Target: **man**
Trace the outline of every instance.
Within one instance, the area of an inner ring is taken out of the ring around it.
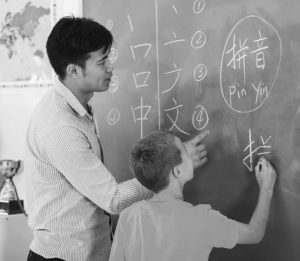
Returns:
[[[135,179],[118,184],[115,179],[103,164],[101,147],[94,120],[93,111],[89,102],[95,92],[104,92],[108,89],[112,75],[113,67],[108,58],[113,39],[111,33],[100,24],[90,19],[84,18],[64,17],[53,28],[47,40],[47,51],[50,62],[58,77],[56,84],[45,96],[41,101],[34,112],[28,127],[27,136],[27,156],[25,162],[26,174],[26,205],[29,217],[29,224],[33,230],[34,238],[30,246],[29,260],[94,260],[108,260],[111,245],[110,222],[110,214],[117,214],[128,206],[137,201],[151,197],[152,193],[145,188]],[[207,133],[202,133],[186,143],[195,168],[207,162],[205,146],[200,142]]]

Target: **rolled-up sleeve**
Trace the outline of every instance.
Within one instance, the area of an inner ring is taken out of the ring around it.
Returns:
[[[118,213],[131,204],[142,199],[149,198],[152,194],[135,179],[128,180],[122,183],[118,184],[115,179],[99,158],[93,151],[89,140],[80,129],[73,126],[62,126],[59,128],[53,129],[44,142],[44,154],[51,163],[72,185],[78,191],[94,203],[109,213],[114,214]]]

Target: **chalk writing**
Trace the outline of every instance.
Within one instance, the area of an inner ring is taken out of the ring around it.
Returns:
[[[194,80],[198,82],[203,80],[207,74],[207,67],[203,64],[198,64],[194,69]]]
[[[120,117],[120,113],[118,109],[116,108],[112,108],[109,112],[107,116],[107,121],[108,125],[112,126],[116,124],[117,124],[117,123],[120,119],[121,115]]]
[[[172,7],[175,13],[176,13],[177,15],[178,11],[175,5],[172,5]]]
[[[110,32],[113,28],[114,24],[113,20],[108,20],[106,24],[106,27]]]
[[[108,56],[108,58],[111,63],[115,63],[118,58],[118,52],[116,48],[112,47]]]
[[[204,10],[205,6],[205,1],[203,0],[195,0],[193,4],[193,11],[195,14],[199,14]]]
[[[152,46],[152,44],[150,43],[142,43],[144,44],[139,44],[132,46],[132,45],[130,46],[132,54],[132,57],[134,61],[136,58],[135,53],[135,49],[142,48],[144,49],[144,56],[145,58],[148,54]]]
[[[134,121],[136,124],[139,120],[140,122],[140,136],[142,139],[143,135],[143,122],[148,120],[148,115],[151,109],[151,106],[149,105],[144,105],[143,102],[143,97],[141,97],[140,100],[140,105],[135,107],[131,106],[131,108],[133,116]]]
[[[134,29],[133,26],[130,15],[127,16],[130,28],[130,29],[133,33]]]
[[[264,44],[264,40],[268,40],[267,39],[266,37],[262,37],[261,31],[259,29],[259,38],[255,40],[252,41],[256,43],[257,43],[257,49],[254,50],[250,53],[254,53],[256,56],[256,67],[264,70],[265,68],[265,55],[263,51],[263,50],[268,49],[268,46],[263,46]]]
[[[173,34],[174,39],[166,42],[162,45],[168,45],[177,43],[181,42],[185,42],[185,39],[181,38],[183,39],[177,39],[177,35],[175,33],[174,31]]]
[[[244,150],[245,151],[243,152],[248,151],[248,155],[243,159],[243,164],[247,167],[249,171],[253,171],[253,167],[254,159],[256,155],[260,156],[263,155],[270,154],[271,147],[268,143],[271,138],[271,136],[269,136],[265,141],[264,138],[262,136],[260,137],[261,145],[257,146],[256,147],[255,141],[252,136],[252,132],[250,128],[249,131],[249,133],[248,144]]]
[[[151,111],[158,114],[158,128],[161,129],[161,122],[169,121],[170,130],[176,130],[186,135],[190,135],[181,125],[180,117],[181,113],[184,109],[184,105],[179,103],[172,95],[172,91],[178,84],[184,72],[185,68],[178,65],[177,61],[174,61],[169,69],[160,70],[160,53],[166,51],[159,48],[169,48],[172,44],[174,49],[179,48],[178,44],[183,45],[188,39],[176,32],[177,28],[175,26],[168,32],[166,32],[167,38],[164,42],[159,39],[159,31],[158,0],[154,0],[155,14],[155,42],[144,40],[140,42],[132,42],[128,45],[131,52],[131,57],[134,63],[141,61],[151,61],[152,50],[155,51],[157,88],[157,94],[154,101],[145,102],[147,97],[143,97],[143,91],[140,97],[140,101],[138,105],[130,105],[135,125],[139,123],[140,131],[140,136],[143,137],[144,125],[149,119]],[[146,88],[151,88],[153,71],[147,67],[139,66],[137,70],[132,71],[132,81],[135,89]],[[209,121],[208,113],[202,105],[197,105],[194,110],[191,120],[191,124],[197,130],[201,130],[206,127]],[[196,30],[190,39],[190,47],[196,50],[199,50],[206,45],[206,34],[200,30]],[[200,82],[207,76],[208,70],[205,64],[200,63],[195,65],[192,72],[195,82]],[[121,117],[119,110],[112,108],[107,117],[107,121],[110,126],[117,124]],[[191,11],[198,16],[205,8],[205,1],[201,0],[194,0]],[[118,76],[114,75],[111,80],[109,91],[116,94],[120,84]],[[132,16],[128,12],[127,16],[128,32],[136,33],[136,24]],[[109,57],[110,63],[115,63],[118,59],[118,50],[112,46]],[[173,16],[180,14],[180,10],[174,3],[170,3],[169,7]],[[166,97],[172,101],[173,105],[169,104],[167,108],[163,108],[160,103],[161,98],[166,102]],[[107,25],[111,30],[114,25],[112,20],[108,20]],[[195,87],[195,92],[202,92],[202,88],[199,84]],[[162,89],[160,85],[160,78],[163,77],[164,86]],[[166,119],[160,118],[163,111]],[[157,106],[152,110],[152,102]]]
[[[177,66],[174,62],[173,65],[175,69],[164,73],[166,75],[171,74],[175,74],[175,79],[173,84],[167,89],[163,91],[161,92],[164,93],[165,93],[173,89],[176,84],[178,80],[180,75],[180,71],[182,71],[182,68],[177,68]]]
[[[149,86],[147,82],[148,78],[151,73],[150,71],[146,71],[146,72],[133,73],[133,77],[135,85],[136,88],[145,87]]]
[[[246,46],[247,39],[246,38],[243,42],[240,38],[237,46],[236,41],[236,36],[234,33],[233,39],[232,46],[227,52],[226,50],[226,54],[230,54],[231,58],[232,57],[230,61],[228,62],[226,66],[229,67],[229,66],[233,68],[234,70],[238,68],[243,70],[243,74],[244,84],[245,82],[245,72],[246,68],[245,63],[247,55],[246,51],[250,47]]]
[[[203,47],[205,45],[206,41],[206,34],[201,31],[196,31],[192,37],[191,40],[191,46],[195,49],[199,49]]]
[[[201,130],[205,128],[209,121],[209,117],[207,112],[205,108],[201,105],[197,105],[195,108],[195,110],[192,117],[192,122],[195,129],[200,131]]]
[[[114,74],[111,79],[111,81],[109,85],[109,92],[114,93],[118,90],[119,84],[119,80],[118,76]]]
[[[179,127],[177,123],[179,116],[179,107],[180,109],[183,105],[181,104],[177,105],[177,101],[173,98],[173,103],[174,101],[175,106],[164,110],[166,113],[167,111],[167,116],[170,120],[172,122],[172,126],[169,129],[169,130],[173,130],[175,128],[182,133],[187,134],[185,135],[190,135],[190,134],[186,132]],[[171,116],[168,112],[174,111],[172,110],[175,110],[175,116],[173,119]]]
[[[223,97],[227,105],[233,110],[240,113],[247,113],[252,112],[260,108],[269,96],[276,80],[281,61],[282,51],[282,46],[279,34],[273,26],[258,16],[250,15],[240,20],[232,29],[227,39],[224,47],[221,61],[220,78],[220,86]],[[263,80],[256,75],[255,71],[264,71],[268,67],[268,72]],[[252,32],[243,28],[253,27]]]

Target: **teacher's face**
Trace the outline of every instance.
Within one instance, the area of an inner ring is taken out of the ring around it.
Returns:
[[[102,49],[89,53],[90,55],[89,59],[87,59],[85,65],[85,69],[83,69],[82,79],[82,83],[85,90],[89,92],[102,92],[106,91],[109,87],[112,75],[112,72],[114,68],[110,61],[109,61],[108,57],[110,50],[107,50],[104,54]]]

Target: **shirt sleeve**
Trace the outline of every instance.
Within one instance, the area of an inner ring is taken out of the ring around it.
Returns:
[[[151,197],[151,192],[142,186],[135,178],[122,183],[118,184],[112,175],[93,151],[90,143],[87,137],[78,128],[71,126],[64,126],[53,130],[44,142],[44,153],[53,166],[83,195],[100,207],[109,213],[113,214],[117,214],[131,204],[137,201]]]
[[[122,218],[122,214],[121,214],[118,222],[117,225],[114,236],[111,251],[109,261],[126,261],[124,248],[123,241],[123,231]]]
[[[238,226],[236,221],[230,219],[223,215],[218,211],[214,210],[208,205],[204,214],[202,222],[205,224],[204,231],[206,239],[208,243],[211,247],[221,247],[231,249],[237,244],[238,240]]]

